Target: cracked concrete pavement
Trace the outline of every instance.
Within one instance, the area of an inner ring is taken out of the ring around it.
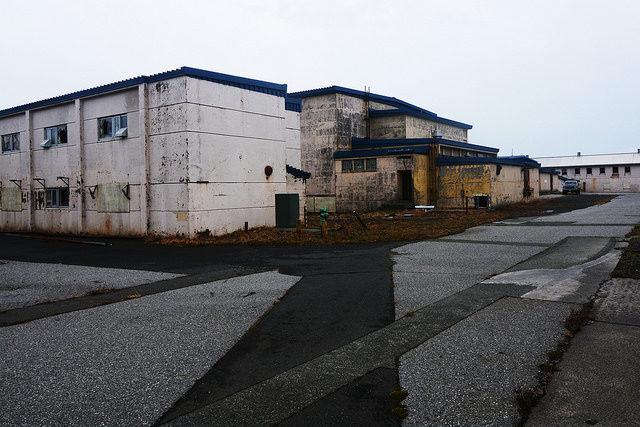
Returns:
[[[384,245],[341,248],[181,249],[155,255],[153,259],[123,260],[113,266],[130,269],[130,263],[151,266],[158,273],[187,274],[170,280],[183,281],[208,269],[238,265],[277,268],[281,273],[258,273],[229,279],[241,294],[229,298],[208,289],[222,284],[193,281],[181,288],[59,315],[1,328],[3,378],[12,378],[14,392],[3,396],[3,406],[9,408],[1,422],[17,424],[151,424],[158,421],[175,425],[212,424],[320,424],[332,422],[355,424],[399,424],[399,418],[370,415],[387,413],[394,404],[387,394],[398,385],[408,391],[406,424],[507,424],[519,421],[513,390],[535,386],[538,366],[566,331],[562,322],[594,294],[616,264],[618,248],[638,218],[640,195],[623,195],[606,204],[556,215],[508,220],[476,227],[457,235],[399,246]],[[625,297],[601,302],[600,317],[632,318],[637,293],[630,284],[607,282],[601,292]],[[129,381],[111,381],[105,373],[114,357],[126,367],[121,372]],[[104,267],[103,261],[85,254],[74,261]],[[247,303],[254,297],[262,301],[246,313],[244,304],[234,309],[233,300]],[[82,409],[72,410],[74,387],[84,399]],[[184,267],[174,262],[176,252],[190,253]],[[49,365],[53,370],[39,381],[36,374]],[[226,339],[216,338],[220,328],[233,331]],[[276,297],[282,301],[265,314]],[[183,403],[177,411],[170,410],[177,401]],[[142,403],[125,408],[125,401]],[[629,335],[626,342],[634,343],[637,336]],[[114,412],[103,407],[113,401]],[[262,321],[244,333],[261,316]],[[605,325],[612,334],[611,320]]]

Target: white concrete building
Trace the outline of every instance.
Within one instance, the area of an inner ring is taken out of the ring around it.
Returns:
[[[0,132],[2,151],[0,158],[0,230],[129,236],[153,234],[194,236],[200,233],[221,234],[248,227],[275,225],[275,193],[298,192],[303,206],[304,188],[300,172],[299,102],[285,102],[287,86],[184,67],[173,71],[135,78],[0,111]]]
[[[575,156],[539,157],[535,159],[545,168],[555,169],[563,178],[579,180],[584,192],[610,192],[614,193],[633,192],[640,192],[640,149],[635,153],[602,154],[592,155],[583,155],[579,153]]]

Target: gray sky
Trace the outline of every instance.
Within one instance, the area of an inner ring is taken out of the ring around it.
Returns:
[[[432,111],[441,116],[473,125],[469,142],[501,148],[500,155],[527,154],[533,156],[637,151],[640,146],[640,1],[609,0],[501,1],[288,1],[50,1],[0,1],[0,53],[0,109],[6,108],[143,74],[153,74],[185,65],[230,74],[288,84],[290,92],[336,84],[362,90],[366,84],[375,93],[396,97]]]

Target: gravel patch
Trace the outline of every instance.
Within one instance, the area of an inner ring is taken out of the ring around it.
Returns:
[[[539,247],[523,247],[486,244],[427,241],[403,246],[395,249],[393,274],[396,320],[409,311],[414,311],[461,291],[479,282],[488,277],[499,273],[544,249]]]
[[[183,275],[178,274],[137,270],[41,263],[10,261],[0,261],[0,310],[5,310],[27,306],[49,301],[56,301],[77,296],[82,296],[92,291],[107,289],[119,289],[162,280],[174,278]]]
[[[407,353],[400,358],[399,371],[400,385],[409,392],[405,402],[409,411],[409,417],[404,421],[406,425],[513,425],[520,419],[513,391],[521,387],[526,388],[537,384],[538,365],[546,361],[548,351],[553,350],[565,331],[563,323],[575,305],[511,298],[504,298],[462,321]]]
[[[0,396],[0,424],[26,425],[150,425],[194,384],[221,357],[231,348],[259,317],[300,278],[267,272],[214,282],[66,314],[0,329],[0,375],[4,392]]]

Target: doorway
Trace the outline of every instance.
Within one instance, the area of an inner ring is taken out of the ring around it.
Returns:
[[[400,200],[412,202],[413,200],[413,183],[412,174],[410,170],[402,170],[398,172],[399,190]]]

